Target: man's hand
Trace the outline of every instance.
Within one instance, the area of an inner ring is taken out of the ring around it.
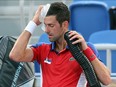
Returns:
[[[32,20],[38,25],[42,23],[39,21],[39,17],[41,12],[41,10],[43,7],[43,5],[40,5],[37,10]]]
[[[70,32],[69,37],[71,37],[70,40],[76,39],[78,39],[71,44],[74,44],[81,43],[81,49],[83,50],[87,49],[87,45],[85,40],[83,36],[77,32],[75,31],[70,31],[69,34]]]

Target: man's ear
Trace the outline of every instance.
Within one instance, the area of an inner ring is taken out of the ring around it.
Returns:
[[[62,24],[63,29],[68,29],[69,23],[68,21],[64,21]]]

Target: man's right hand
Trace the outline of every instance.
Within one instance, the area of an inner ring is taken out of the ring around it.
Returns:
[[[41,11],[41,10],[43,7],[43,5],[40,5],[37,10],[32,20],[33,21],[38,25],[42,23],[41,22],[40,23],[39,18]]]

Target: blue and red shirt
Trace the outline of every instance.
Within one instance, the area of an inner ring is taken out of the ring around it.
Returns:
[[[40,65],[41,63],[42,75],[42,87],[76,87],[78,83],[78,81],[82,72],[82,69],[80,65],[79,64],[72,55],[68,48],[68,46],[63,50],[59,52],[55,51],[55,42],[53,42],[49,44],[43,43],[38,43],[32,46],[32,49],[34,54],[33,61],[36,60],[37,60]],[[95,47],[90,43],[88,43],[88,45],[93,51],[96,55],[98,58],[99,56],[99,55]]]

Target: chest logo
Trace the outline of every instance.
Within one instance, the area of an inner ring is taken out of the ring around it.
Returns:
[[[69,61],[74,61],[75,59],[76,58],[73,57],[69,58]]]
[[[47,58],[44,60],[44,63],[51,64],[52,60]]]

